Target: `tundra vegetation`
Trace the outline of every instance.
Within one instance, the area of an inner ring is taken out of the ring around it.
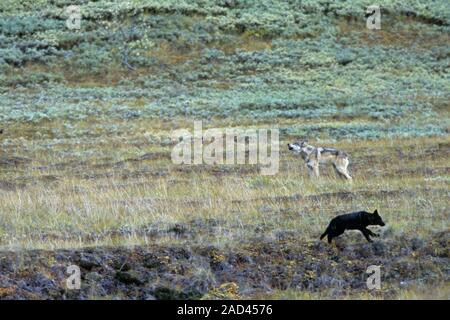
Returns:
[[[79,0],[0,1],[0,120],[3,131],[0,142],[0,298],[34,298],[215,299],[264,298],[325,299],[449,298],[449,243],[450,121],[449,114],[450,12],[448,1],[378,0],[382,13],[381,30],[366,29],[365,8],[374,1],[188,0],[91,1]],[[270,177],[259,175],[258,165],[174,165],[170,158],[172,147],[171,132],[182,127],[192,131],[194,120],[202,120],[204,128],[280,128],[280,148],[302,137],[312,144],[343,149],[349,154],[352,183],[345,183],[325,168],[320,180],[310,181],[302,159],[281,148],[279,173]],[[377,209],[387,225],[376,232],[382,235],[369,245],[357,232],[344,234],[331,246],[318,239],[332,217],[346,212]],[[82,290],[65,290],[66,269],[69,264],[79,264],[82,274]],[[81,30],[67,29],[65,7],[78,4],[82,13]],[[381,265],[381,290],[367,290],[365,270],[371,265]]]

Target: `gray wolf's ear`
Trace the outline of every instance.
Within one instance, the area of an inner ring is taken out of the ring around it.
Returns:
[[[378,212],[376,208],[374,212],[373,213],[373,214],[378,215]]]

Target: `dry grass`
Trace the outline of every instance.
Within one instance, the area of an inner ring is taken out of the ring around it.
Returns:
[[[213,275],[219,289],[223,278],[213,268],[216,263],[226,263],[234,254],[263,260],[269,270],[283,270],[282,275],[266,274],[273,289],[266,291],[264,282],[236,276],[240,287],[250,281],[258,289],[250,294],[229,295],[214,287],[209,293],[212,297],[225,295],[232,298],[309,299],[409,299],[448,298],[448,285],[445,280],[447,250],[443,244],[449,229],[449,192],[450,170],[448,163],[450,141],[448,137],[363,141],[309,141],[313,143],[341,148],[350,154],[353,184],[337,179],[330,167],[323,170],[323,177],[316,182],[309,179],[303,161],[283,147],[295,137],[282,137],[279,173],[273,176],[260,176],[257,166],[179,166],[172,164],[170,159],[171,145],[157,142],[154,137],[167,138],[173,128],[192,127],[188,119],[117,122],[121,130],[116,134],[106,133],[102,124],[93,118],[77,124],[76,129],[90,134],[84,137],[54,136],[52,132],[62,129],[62,125],[55,122],[47,123],[44,130],[32,125],[17,126],[6,131],[0,162],[0,250],[7,257],[7,249],[21,255],[34,253],[29,249],[45,249],[50,257],[59,257],[62,248],[83,252],[91,247],[107,252],[111,248],[123,248],[130,257],[136,245],[165,251],[169,248],[187,248],[211,258],[211,269],[194,265],[191,269]],[[347,232],[331,247],[317,240],[331,218],[338,214],[359,210],[372,210],[377,207],[387,225],[383,228],[375,227],[381,235],[374,247],[367,246],[364,238],[356,232]],[[382,291],[368,291],[363,288],[341,287],[324,283],[320,290],[295,288],[294,282],[303,271],[308,286],[324,279],[331,273],[343,281],[362,276],[358,269],[380,260],[374,248],[383,248],[383,265],[387,275],[410,280],[403,289],[393,278],[387,278]],[[209,121],[208,127],[226,127],[229,119]],[[407,274],[412,267],[417,277],[423,277],[427,270],[437,276],[423,280]],[[238,276],[241,269],[255,267],[249,265],[234,265],[233,270]],[[35,264],[44,269],[53,264],[45,259]],[[425,243],[420,252],[410,248],[416,243]],[[189,281],[196,281],[197,273],[188,273]],[[13,296],[15,291],[1,291],[0,295]],[[166,266],[178,270],[177,264],[173,261]],[[299,257],[286,259],[289,252]],[[212,250],[218,254],[213,256],[204,250]],[[258,123],[259,127],[267,127],[267,123]],[[284,120],[280,125],[289,123],[293,120]],[[185,268],[188,262],[178,261]],[[334,263],[336,256],[343,261]],[[338,266],[340,271],[331,271]]]
[[[448,138],[427,138],[411,140],[343,141],[332,145],[347,151],[351,156],[351,170],[355,180],[350,184],[337,179],[331,170],[323,169],[324,177],[317,181],[311,181],[308,177],[302,161],[282,148],[287,141],[282,141],[280,172],[273,176],[261,176],[255,166],[175,166],[170,161],[171,145],[145,144],[144,136],[150,127],[152,134],[169,135],[168,127],[156,120],[130,135],[113,136],[96,140],[61,139],[50,148],[46,147],[50,140],[26,136],[10,146],[15,152],[6,151],[3,157],[7,160],[12,154],[29,160],[14,166],[4,160],[0,173],[0,186],[4,189],[0,195],[0,245],[4,248],[53,248],[103,245],[183,242],[198,243],[210,242],[220,247],[234,247],[244,240],[249,239],[261,228],[268,237],[289,230],[297,233],[304,240],[316,239],[331,217],[337,214],[355,210],[371,210],[378,208],[388,225],[384,232],[387,237],[404,234],[429,235],[449,228],[448,201],[449,164]],[[194,227],[197,220],[215,221],[214,233]],[[171,231],[175,225],[192,231],[187,237]],[[141,144],[129,142],[141,138]]]
[[[450,295],[450,289],[448,284],[442,282],[442,284],[432,288],[428,288],[424,290],[424,288],[412,287],[401,289],[396,297],[391,299],[402,300],[447,300]],[[265,295],[254,297],[256,299],[267,299],[302,300],[311,300],[330,299],[330,295],[326,294],[314,293],[291,290],[287,290],[283,291],[275,292],[270,295]],[[383,299],[382,295],[368,292],[362,295],[360,294],[356,295],[352,292],[350,290],[346,296],[339,296],[339,299],[348,299],[352,300],[356,299],[363,300]]]

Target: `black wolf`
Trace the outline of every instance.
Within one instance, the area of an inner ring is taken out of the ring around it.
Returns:
[[[332,239],[344,233],[345,230],[360,230],[368,241],[372,242],[370,236],[378,237],[379,235],[372,232],[371,230],[367,229],[367,226],[372,225],[386,226],[379,214],[377,210],[372,213],[362,211],[341,215],[336,217],[331,220],[325,232],[320,237],[321,241],[327,234],[328,243],[331,243]]]

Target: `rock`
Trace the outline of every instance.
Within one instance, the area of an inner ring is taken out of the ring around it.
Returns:
[[[153,295],[159,300],[176,300],[187,299],[188,297],[186,294],[180,291],[166,287],[158,287],[153,290]]]
[[[425,244],[424,240],[418,237],[414,237],[411,241],[411,246],[412,250],[417,250],[423,248]]]
[[[94,282],[96,283],[101,281],[102,280],[102,276],[99,273],[95,272],[89,272],[91,273],[87,273],[84,278],[85,280],[90,282]]]
[[[152,254],[148,254],[150,255],[145,256],[144,263],[143,261],[143,265],[145,268],[152,269],[157,268],[163,266],[163,264],[157,256]]]
[[[386,252],[385,247],[386,247],[384,243],[380,241],[375,241],[377,242],[374,242],[372,247],[373,249],[374,254],[378,256],[382,256]]]
[[[82,268],[86,270],[91,270],[95,267],[101,267],[101,264],[95,256],[91,255],[83,255],[80,259],[78,263],[78,265]]]
[[[128,285],[134,284],[135,285],[141,285],[144,283],[143,282],[140,277],[139,274],[133,271],[121,272],[123,271],[119,271],[115,273],[115,278],[121,282]]]
[[[34,291],[47,296],[53,299],[57,299],[61,297],[64,292],[64,290],[58,285],[56,281],[45,276],[40,274],[34,279],[33,288],[34,286]]]
[[[167,229],[168,234],[169,233],[173,233],[178,236],[186,235],[185,234],[189,231],[188,230],[184,225],[177,223]]]
[[[341,51],[337,54],[336,55],[336,61],[341,65],[346,65],[350,63],[355,60],[355,55],[350,50],[346,49]]]
[[[125,272],[130,270],[131,269],[131,265],[122,259],[117,259],[113,261],[112,266],[115,270],[121,271]]]

